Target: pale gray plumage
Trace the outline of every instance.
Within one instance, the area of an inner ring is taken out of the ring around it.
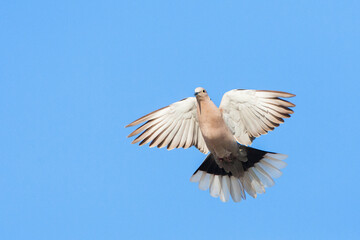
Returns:
[[[156,147],[161,148],[166,146],[170,150],[177,148],[188,148],[195,145],[201,152],[207,154],[208,150],[205,143],[199,128],[196,111],[196,98],[190,97],[177,102],[176,102],[168,106],[155,111],[140,118],[125,127],[129,127],[137,125],[145,122],[147,122],[131,133],[128,137],[131,137],[141,133],[132,143],[140,142],[140,146],[150,142],[150,147]]]
[[[211,197],[219,197],[224,202],[228,201],[230,196],[236,203],[246,198],[245,191],[254,198],[265,191],[265,187],[270,187],[274,185],[274,179],[281,176],[281,169],[287,165],[283,161],[287,156],[283,154],[277,154],[246,147],[252,143],[253,139],[274,129],[294,112],[289,108],[296,105],[282,99],[296,96],[289,93],[276,91],[254,90],[232,90],[224,94],[219,108],[211,101],[205,89],[196,87],[195,92],[196,97],[190,97],[155,111],[142,117],[126,126],[127,127],[143,124],[127,137],[138,135],[132,143],[149,144],[149,146],[161,148],[166,146],[170,150],[176,148],[187,148],[194,146],[204,153],[210,153],[203,163],[190,179],[193,182],[199,182],[199,188],[203,190],[209,189]]]
[[[239,142],[244,145],[251,145],[252,139],[268,132],[272,130],[280,124],[284,122],[283,118],[289,118],[293,111],[287,107],[294,107],[295,105],[279,97],[286,98],[295,96],[288,93],[276,91],[248,90],[232,90],[225,93],[223,97],[219,108],[222,111],[225,122]]]

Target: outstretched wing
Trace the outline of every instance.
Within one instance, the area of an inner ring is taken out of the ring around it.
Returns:
[[[204,153],[208,153],[208,149],[206,145],[199,127],[197,116],[197,100],[193,97],[189,97],[148,114],[138,119],[126,126],[129,127],[144,123],[144,124],[131,133],[128,137],[131,137],[139,134],[132,143],[140,142],[140,146],[150,142],[150,147],[156,147],[161,148],[167,146],[168,151],[177,148],[187,148],[194,146]]]
[[[292,103],[280,98],[287,98],[295,96],[294,94],[276,91],[258,90],[239,90],[235,89],[227,92],[224,94],[219,108],[222,112],[225,121],[236,138],[242,145],[249,145],[252,143],[253,139],[272,130],[280,124],[284,122],[283,118],[289,118],[293,111],[288,107],[292,107],[296,106]]]

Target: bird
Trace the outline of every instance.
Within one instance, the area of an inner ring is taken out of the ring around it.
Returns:
[[[231,197],[234,202],[239,202],[246,199],[246,193],[254,198],[265,192],[265,188],[272,187],[275,183],[273,179],[282,176],[281,169],[288,165],[284,161],[288,155],[266,151],[250,147],[254,139],[273,130],[284,122],[284,118],[289,118],[295,104],[283,99],[296,96],[290,93],[270,90],[234,89],[224,93],[219,108],[215,105],[204,88],[196,87],[194,97],[189,97],[152,112],[130,123],[125,127],[131,127],[141,124],[137,129],[130,133],[128,137],[138,136],[131,143],[139,143],[140,146],[149,143],[149,147],[166,148],[170,150],[177,148],[188,148],[194,145],[201,153],[208,154],[203,162],[190,178],[190,182],[197,182],[200,190],[209,190],[210,195],[215,198],[219,197],[222,202],[227,202]]]

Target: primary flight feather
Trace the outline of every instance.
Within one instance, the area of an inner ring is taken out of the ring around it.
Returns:
[[[141,145],[148,143],[150,147],[156,147],[161,148],[166,146],[169,150],[176,148],[187,148],[194,146],[204,153],[210,153],[202,164],[195,172],[190,180],[194,182],[199,182],[199,188],[203,190],[210,189],[211,196],[218,197],[225,202],[229,200],[230,195],[235,203],[246,198],[245,191],[254,198],[259,193],[265,192],[265,187],[271,187],[274,183],[273,179],[281,175],[280,169],[287,165],[283,160],[288,156],[248,147],[255,138],[272,130],[284,122],[284,118],[289,118],[293,112],[290,108],[296,106],[290,102],[283,99],[295,96],[289,93],[276,91],[235,89],[225,93],[223,97],[219,108],[212,102],[205,89],[198,87],[195,91],[195,97],[190,97],[177,102],[148,114],[125,126],[129,127],[142,124],[127,137],[138,135],[132,142]]]

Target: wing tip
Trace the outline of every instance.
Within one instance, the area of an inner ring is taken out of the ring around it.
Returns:
[[[138,134],[135,133],[135,131],[131,132],[127,137],[128,138],[132,137]]]
[[[282,91],[268,90],[257,90],[255,91],[261,92],[265,92],[278,94],[281,97],[289,98],[297,96],[296,95],[291,93]]]

